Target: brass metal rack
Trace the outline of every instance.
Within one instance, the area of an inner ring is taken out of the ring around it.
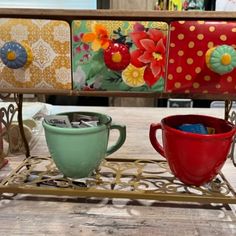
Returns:
[[[32,156],[27,158],[8,176],[1,181],[0,186],[0,193],[21,193],[28,194],[55,195],[83,197],[118,198],[141,199],[168,201],[178,201],[208,203],[223,203],[236,204],[236,193],[221,172],[212,182],[200,187],[187,186],[176,179],[171,173],[166,161],[148,160],[107,159],[102,162],[98,170],[90,177],[82,179],[72,179],[63,177],[55,166],[51,157],[45,156]]]

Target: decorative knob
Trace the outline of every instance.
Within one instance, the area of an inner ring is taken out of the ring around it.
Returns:
[[[21,68],[25,66],[26,66],[32,62],[32,54],[30,49],[27,45],[23,44],[25,45],[12,41],[8,42],[6,42],[0,50],[0,57],[2,61],[8,68],[15,69]]]
[[[205,58],[206,64],[210,70],[211,70],[221,75],[226,74],[232,71],[236,66],[236,53],[235,49],[231,46],[226,45],[222,45],[220,46],[215,47],[208,49],[208,50],[205,55]]]

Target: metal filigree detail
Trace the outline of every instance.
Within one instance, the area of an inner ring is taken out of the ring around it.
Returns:
[[[12,153],[16,150],[20,150],[23,143],[24,147],[26,157],[30,156],[29,144],[28,143],[25,134],[23,126],[22,110],[23,104],[23,94],[14,94],[14,100],[16,104],[17,108],[15,108],[11,103],[8,108],[2,108],[1,113],[2,115],[1,120],[4,127],[2,133],[1,131],[1,136],[5,138],[9,144],[8,150],[7,153],[12,152]],[[10,127],[12,123],[13,118],[16,112],[17,112],[17,118],[19,130],[19,134],[17,134],[21,136],[23,142],[16,142],[13,137],[17,135],[12,136],[10,130],[10,128],[12,132],[17,132],[13,131]],[[5,122],[4,120],[5,117]]]
[[[1,138],[5,137],[9,140],[10,140],[9,133],[10,126],[14,117],[15,113],[17,112],[17,108],[15,108],[13,104],[11,104],[6,108],[4,107],[0,108],[0,120],[2,127],[1,134]],[[11,146],[9,142],[9,147],[8,147],[6,152],[5,153],[3,152],[1,157],[3,161],[3,158],[4,156],[8,155],[9,151],[11,151]]]
[[[103,161],[99,168],[94,173],[91,177],[80,179],[72,179],[64,177],[58,170],[50,157],[43,157],[33,156],[25,159],[20,166],[1,182],[0,187],[0,193],[28,193],[37,194],[75,196],[98,197],[114,197],[119,198],[142,199],[199,202],[211,203],[215,202],[222,203],[236,203],[236,195],[234,191],[222,174],[220,174],[211,182],[201,187],[189,186],[185,185],[173,176],[170,171],[166,161],[142,160],[117,160],[111,159]]]

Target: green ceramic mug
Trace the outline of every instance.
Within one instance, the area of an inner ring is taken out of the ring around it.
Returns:
[[[92,112],[72,112],[70,113],[64,113],[59,115],[68,115],[69,119],[76,113],[77,114],[89,116],[96,116],[99,120],[99,125],[94,127],[78,128],[64,128],[53,126],[43,121],[43,125],[47,144],[51,155],[57,167],[66,177],[77,178],[89,177],[92,173],[106,156],[111,154],[119,149],[125,141],[126,137],[126,127],[112,123],[112,118],[109,116],[104,114]],[[113,129],[117,129],[119,132],[119,136],[115,144],[109,147],[108,148],[109,132]]]

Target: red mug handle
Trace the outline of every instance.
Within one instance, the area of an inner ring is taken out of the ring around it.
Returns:
[[[157,124],[152,124],[150,125],[149,134],[149,138],[152,145],[157,152],[164,157],[165,157],[164,153],[164,149],[163,148],[157,140],[156,135],[156,133],[158,129],[162,129],[161,124],[159,123]]]

